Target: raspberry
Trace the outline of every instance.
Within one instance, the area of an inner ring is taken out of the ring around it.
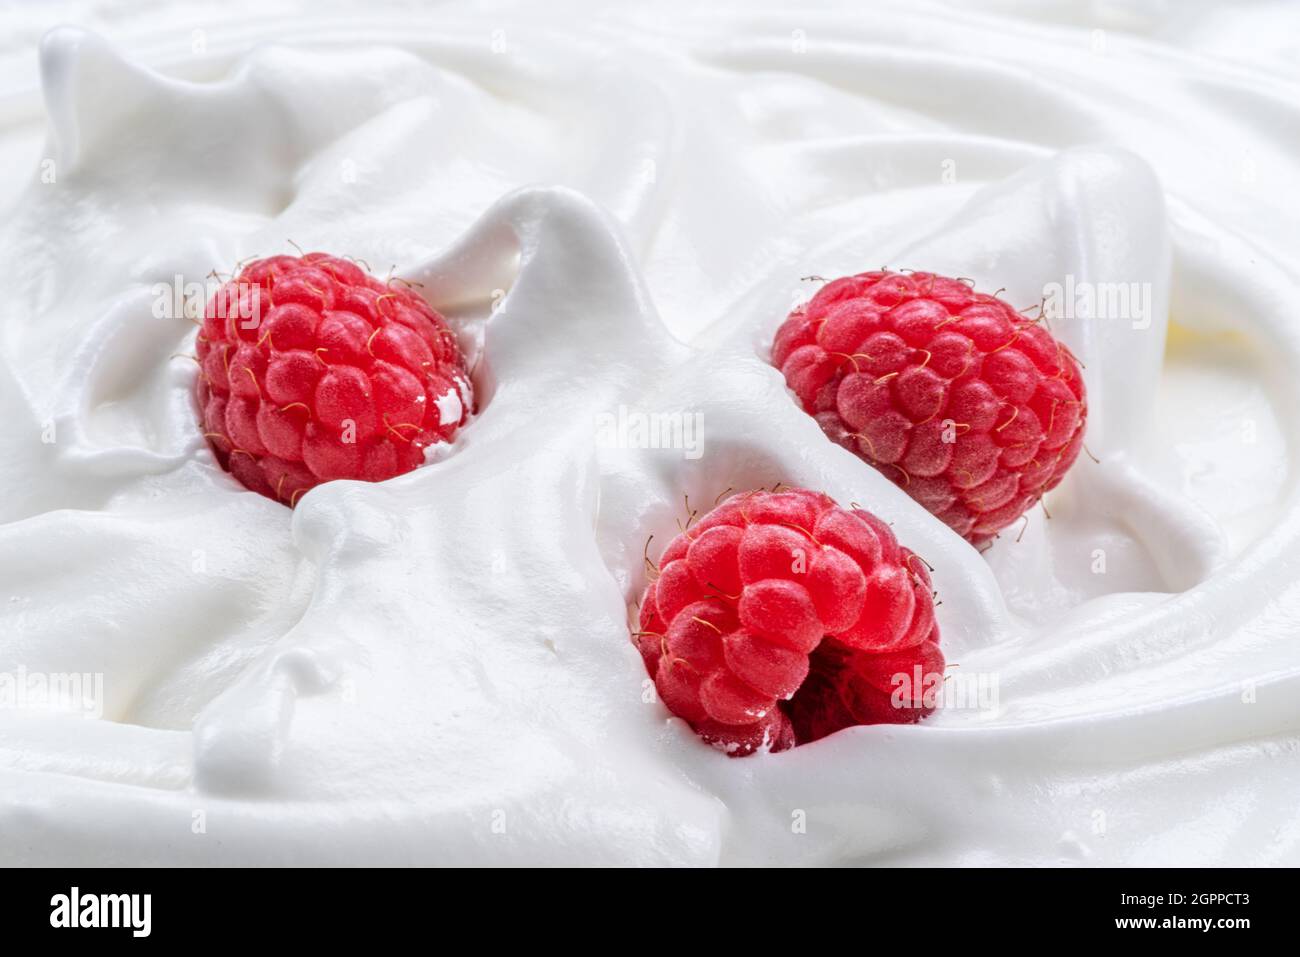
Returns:
[[[1077,359],[1051,333],[994,296],[976,293],[964,282],[931,274],[878,271],[833,280],[787,318],[776,335],[771,357],[808,413],[814,416],[829,437],[879,469],[950,527],[978,547],[1021,516],[1061,481],[1082,448],[1087,408],[1085,389]]]
[[[410,471],[423,463],[426,447],[449,440],[472,410],[472,391],[458,344],[442,316],[404,286],[380,283],[353,263],[318,252],[300,256],[277,256],[252,262],[215,294],[208,304],[196,347],[200,368],[197,397],[202,427],[220,464],[251,490],[293,506],[305,491],[333,478],[381,481]]]
[[[898,543],[888,526],[863,509],[841,509],[827,495],[799,489],[776,492],[756,491],[726,500],[664,549],[657,574],[642,596],[636,644],[666,708],[689,723],[704,740],[734,756],[787,749],[855,724],[915,722],[932,709],[919,693],[892,701],[896,673],[912,678],[916,665],[931,677],[944,671],[926,563]]]

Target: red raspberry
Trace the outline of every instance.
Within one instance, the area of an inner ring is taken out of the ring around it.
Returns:
[[[964,282],[931,274],[878,271],[833,280],[787,318],[776,335],[771,358],[801,402],[829,437],[881,470],[959,534],[979,546],[1022,515],[1062,479],[1082,448],[1087,408],[1083,379],[1076,359],[1051,333],[994,296],[976,293]]]
[[[917,664],[932,678],[944,670],[928,572],[924,562],[898,543],[887,525],[863,509],[840,509],[827,495],[794,489],[780,492],[755,491],[727,500],[665,548],[656,576],[643,593],[636,642],[664,704],[708,742],[732,755],[784,750],[854,724],[915,722],[932,709],[918,694],[898,708],[891,700],[895,673],[911,675]]]
[[[472,410],[472,391],[459,345],[442,316],[404,286],[378,282],[353,263],[318,252],[300,256],[277,256],[252,262],[217,292],[209,302],[196,347],[201,374],[196,388],[201,424],[219,462],[249,489],[293,506],[301,494],[333,478],[381,481],[410,471],[423,463],[426,447],[450,439]]]

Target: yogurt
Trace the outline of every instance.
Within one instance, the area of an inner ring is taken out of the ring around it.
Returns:
[[[508,5],[471,13],[413,10],[291,18],[272,3],[235,27],[203,25],[181,5],[150,24],[113,18],[44,35],[37,74],[24,45],[48,26],[30,11],[1,60],[4,153],[21,176],[0,222],[0,417],[0,789],[0,862],[11,864],[1300,864],[1300,520],[1296,492],[1300,326],[1295,319],[1300,78],[1285,42],[1300,26],[1295,8],[1202,6],[1166,29],[1156,3],[1126,14],[1059,2],[1034,20],[927,4],[835,5],[795,13],[767,2],[705,12],[692,3],[640,13],[574,3],[564,15]],[[706,747],[655,699],[627,629],[649,556],[726,491],[782,482],[869,507],[932,566],[949,678],[942,709],[920,725],[858,727],[786,753],[732,760]],[[766,361],[772,333],[818,280],[884,266],[957,274],[1046,318],[1087,367],[1089,452],[1039,510],[980,555],[878,473],[822,436]],[[214,462],[194,421],[193,322],[159,305],[175,288],[294,245],[354,256],[409,280],[451,320],[473,364],[478,416],[419,470],[381,484],[333,482],[310,491],[293,511],[242,488]],[[608,441],[606,425],[631,418],[699,423],[697,441]]]

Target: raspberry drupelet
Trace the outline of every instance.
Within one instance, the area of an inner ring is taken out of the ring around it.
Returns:
[[[995,296],[977,293],[965,282],[932,274],[877,271],[833,280],[787,318],[775,337],[771,358],[808,413],[814,416],[826,435],[880,470],[963,537],[979,547],[1026,512],[1062,480],[1082,449],[1087,410],[1085,387],[1077,359],[1046,329]]]
[[[918,665],[932,686],[944,670],[928,569],[923,561],[898,543],[887,525],[861,508],[841,509],[826,495],[799,488],[776,492],[754,491],[728,499],[671,541],[641,599],[636,643],[665,707],[689,723],[704,740],[733,756],[788,749],[855,724],[916,722],[934,707],[913,679]]]
[[[382,481],[419,467],[429,446],[449,440],[473,410],[472,391],[463,356],[443,317],[400,282],[381,283],[352,262],[319,252],[299,256],[276,256],[251,262],[212,296],[196,343],[200,372],[196,390],[202,428],[220,464],[248,488],[292,507],[309,488],[334,479]]]

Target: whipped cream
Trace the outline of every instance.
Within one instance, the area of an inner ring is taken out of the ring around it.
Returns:
[[[1169,36],[1158,20],[1055,3],[1039,22],[914,3],[798,12],[750,2],[727,12],[547,11],[254,18],[224,29],[173,18],[117,37],[61,28],[39,48],[44,114],[9,57],[0,148],[29,175],[0,222],[6,279],[0,326],[0,673],[45,676],[47,691],[0,708],[0,863],[1298,864],[1294,803],[1300,778],[1300,523],[1295,484],[1300,333],[1295,317],[1297,77],[1283,50],[1244,44],[1295,33],[1295,9],[1204,9]],[[781,481],[868,506],[932,566],[950,680],[996,692],[952,699],[921,725],[857,727],[787,753],[732,760],[706,747],[654,699],[626,626],[645,566],[687,518],[726,491]],[[1042,509],[981,556],[886,479],[824,437],[765,360],[776,325],[826,277],[884,266],[958,274],[1027,308],[1059,289],[1051,325],[1087,366],[1089,451]],[[216,465],[194,423],[192,322],[153,315],[154,287],[290,248],[291,242],[394,268],[452,320],[473,365],[479,415],[420,470],[378,485],[335,481],[308,492],[293,511],[243,489]],[[630,414],[700,422],[699,443],[601,441],[601,424]],[[87,676],[94,698],[49,692],[67,675]],[[1097,304],[1123,288],[1133,295],[1118,315]]]

